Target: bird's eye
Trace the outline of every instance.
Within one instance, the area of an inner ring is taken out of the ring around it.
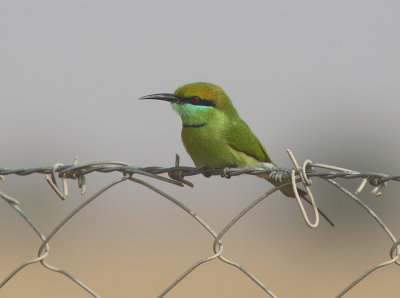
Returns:
[[[191,101],[193,104],[197,104],[200,100],[201,99],[197,96],[193,96],[191,99]]]

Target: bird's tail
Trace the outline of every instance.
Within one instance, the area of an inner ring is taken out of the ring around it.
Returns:
[[[294,198],[296,197],[293,188],[291,184],[280,189],[281,192],[287,197]],[[312,205],[312,204],[310,200],[307,196],[307,194],[304,190],[297,188],[300,197],[310,205]],[[328,217],[325,213],[318,208],[318,211],[321,216],[332,226],[334,226],[334,224]],[[277,186],[281,185],[281,183],[276,181],[273,181],[269,176],[265,176],[263,175],[261,176],[275,186]]]

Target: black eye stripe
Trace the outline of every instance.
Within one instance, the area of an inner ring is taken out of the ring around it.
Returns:
[[[206,106],[210,106],[214,107],[216,106],[214,101],[210,100],[206,100],[201,98],[202,97],[196,96],[191,96],[193,97],[184,98],[184,101],[187,103],[194,105]]]

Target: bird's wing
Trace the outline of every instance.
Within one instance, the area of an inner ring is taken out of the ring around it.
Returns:
[[[265,162],[272,163],[272,162],[266,151],[264,147],[248,126],[243,120],[239,119],[232,122],[230,126],[229,124],[225,135],[227,142],[232,148],[245,154],[252,157],[261,162]]]

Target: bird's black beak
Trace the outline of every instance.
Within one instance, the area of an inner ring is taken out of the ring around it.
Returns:
[[[182,102],[182,98],[179,97],[174,94],[166,93],[161,93],[157,94],[147,95],[139,98],[140,100],[149,99],[160,100],[167,101],[173,103],[180,103]]]

